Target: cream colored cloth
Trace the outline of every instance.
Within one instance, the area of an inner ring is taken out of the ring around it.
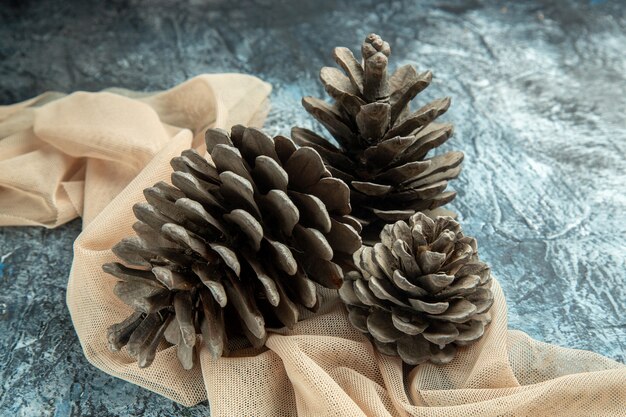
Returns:
[[[88,360],[103,371],[142,386],[188,406],[209,398],[212,417],[252,416],[265,417],[294,416],[626,416],[626,366],[593,353],[562,348],[532,340],[522,332],[507,330],[506,303],[497,281],[493,282],[496,298],[492,322],[481,341],[463,350],[446,366],[424,365],[408,370],[398,359],[376,354],[368,340],[350,327],[345,314],[333,291],[324,292],[325,302],[321,315],[300,322],[293,330],[271,335],[263,351],[239,351],[233,356],[215,361],[201,348],[198,364],[192,371],[182,370],[173,347],[162,347],[151,367],[140,370],[125,351],[114,353],[107,350],[106,327],[127,317],[131,310],[113,295],[114,278],[103,273],[100,266],[115,259],[110,248],[122,238],[132,234],[132,204],[143,199],[142,190],[160,180],[168,181],[171,171],[168,161],[190,146],[198,146],[206,126],[227,127],[236,122],[258,126],[263,117],[269,86],[249,76],[201,76],[164,93],[137,98],[108,93],[78,93],[49,102],[58,97],[46,95],[18,105],[0,108],[0,224],[39,224],[52,228],[82,213],[86,226],[74,245],[75,256],[68,286],[67,301],[78,336]]]
[[[154,94],[141,94],[118,89],[97,93],[78,92],[67,96],[57,93],[48,93],[19,104],[0,107],[0,225],[39,225],[47,227],[55,227],[81,215],[85,225],[92,221],[116,195],[126,187],[159,151],[175,137],[191,130],[195,146],[201,145],[207,127],[227,127],[237,123],[261,126],[267,113],[271,86],[254,77],[238,74],[221,74],[196,77],[170,90]]]

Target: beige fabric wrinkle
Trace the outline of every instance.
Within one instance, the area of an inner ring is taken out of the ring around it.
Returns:
[[[191,79],[171,89],[155,93],[137,93],[122,89],[111,89],[96,93],[78,92],[67,95],[54,92],[46,93],[24,102],[8,106],[0,106],[0,225],[37,225],[53,228],[82,215],[84,226],[91,222],[118,193],[127,186],[164,146],[182,130],[189,129],[194,136],[193,147],[201,147],[206,129],[210,127],[229,127],[236,123],[248,124],[251,120],[262,121],[267,112],[268,96],[272,87],[255,77],[239,74],[204,74]],[[79,171],[83,176],[72,175]]]

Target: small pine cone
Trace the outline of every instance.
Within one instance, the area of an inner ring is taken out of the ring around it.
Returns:
[[[457,195],[455,191],[445,191],[449,181],[460,174],[463,152],[450,152],[426,159],[428,152],[444,143],[452,135],[452,125],[431,123],[449,108],[450,98],[439,99],[425,105],[414,112],[410,111],[410,101],[430,84],[433,74],[429,71],[419,74],[412,65],[401,66],[389,77],[387,69],[390,46],[377,35],[369,34],[362,45],[362,64],[355,58],[350,50],[344,47],[334,48],[334,58],[343,71],[332,67],[321,68],[320,77],[326,91],[335,101],[331,104],[313,97],[305,97],[302,102],[305,109],[325,127],[338,143],[338,148],[324,138],[309,130],[295,127],[291,135],[299,145],[312,147],[319,152],[333,176],[340,178],[350,185],[352,195],[353,215],[361,220],[365,226],[364,237],[377,236],[385,223],[407,219],[416,212],[432,210],[449,202]]]
[[[339,288],[343,278],[341,264],[346,264],[361,245],[358,222],[350,217],[349,189],[346,184],[330,175],[317,152],[309,148],[297,148],[289,138],[279,136],[273,139],[258,129],[235,126],[230,133],[219,129],[211,129],[205,134],[210,161],[191,149],[172,159],[172,186],[162,181],[143,191],[147,202],[136,204],[133,209],[138,221],[134,226],[136,236],[123,239],[112,250],[127,266],[117,262],[103,265],[103,270],[119,279],[113,291],[121,300],[136,310],[127,320],[109,327],[108,338],[111,349],[118,350],[125,346],[141,367],[150,366],[162,338],[177,346],[179,360],[186,369],[192,368],[197,334],[201,334],[205,345],[215,359],[227,353],[227,339],[232,336],[245,336],[255,348],[262,346],[267,336],[266,328],[291,327],[298,321],[300,307],[315,311],[320,304],[316,284],[329,288]]]
[[[349,312],[349,319],[353,326],[370,337],[380,352],[389,355],[399,355],[406,364],[415,365],[428,361],[438,364],[447,363],[453,359],[457,347],[474,342],[483,335],[485,325],[490,322],[490,308],[493,303],[490,269],[478,259],[475,239],[464,235],[458,223],[450,217],[438,217],[434,220],[420,212],[409,218],[409,223],[402,221],[386,225],[380,234],[381,242],[371,247],[364,246],[354,254],[355,262],[361,271],[349,272],[339,293]]]

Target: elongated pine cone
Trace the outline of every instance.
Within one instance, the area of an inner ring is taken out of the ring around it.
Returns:
[[[230,133],[219,129],[211,129],[205,134],[209,161],[191,148],[172,160],[171,186],[162,181],[143,191],[147,202],[136,204],[133,209],[138,221],[134,225],[136,236],[125,238],[112,249],[127,266],[117,262],[103,265],[103,270],[119,279],[114,289],[115,294],[136,311],[128,319],[109,328],[108,338],[111,349],[118,350],[125,346],[141,367],[150,366],[162,339],[177,346],[178,357],[184,368],[192,368],[197,334],[201,334],[203,343],[215,359],[228,353],[228,337],[245,336],[255,348],[262,346],[267,336],[267,328],[292,326],[299,320],[299,306],[315,311],[320,302],[316,284],[330,288],[339,288],[344,274],[338,263],[346,262],[361,245],[358,229],[360,224],[350,217],[349,189],[346,184],[330,175],[317,152],[309,148],[299,148],[287,137],[270,137],[258,129],[235,126]]]
[[[389,77],[387,68],[390,46],[377,35],[369,34],[362,45],[362,64],[355,58],[350,50],[344,47],[334,48],[334,58],[345,74],[335,67],[322,67],[320,77],[326,91],[335,101],[331,104],[313,97],[305,97],[302,102],[305,109],[325,127],[338,143],[338,148],[324,138],[309,130],[295,127],[291,135],[298,145],[312,147],[319,152],[333,176],[342,179],[351,186],[353,214],[365,224],[364,237],[377,236],[385,223],[407,219],[418,211],[432,210],[451,201],[457,193],[453,191],[445,191],[449,181],[460,174],[463,152],[449,152],[426,159],[428,152],[444,143],[452,135],[452,125],[432,122],[449,108],[450,98],[439,99],[425,105],[414,112],[410,111],[410,101],[430,84],[433,74],[429,71],[419,74],[412,65],[401,66]]]
[[[450,217],[438,217],[434,220],[420,212],[410,218],[408,224],[402,220],[385,226],[380,234],[381,242],[371,247],[364,246],[354,254],[355,262],[361,271],[348,272],[339,293],[349,312],[349,319],[355,328],[369,336],[380,352],[389,355],[399,355],[406,364],[414,365],[429,361],[439,364],[448,363],[455,356],[457,347],[472,343],[482,336],[486,325],[490,322],[490,308],[493,303],[490,269],[478,259],[475,239],[464,235],[458,223]]]

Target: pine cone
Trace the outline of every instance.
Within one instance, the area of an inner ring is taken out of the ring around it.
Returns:
[[[453,191],[445,191],[449,180],[458,177],[464,153],[450,152],[426,159],[427,152],[445,142],[452,133],[452,125],[431,123],[449,108],[450,98],[436,100],[411,113],[410,101],[430,84],[432,75],[430,71],[419,74],[412,65],[402,66],[389,77],[386,69],[391,47],[377,35],[369,34],[362,45],[363,64],[359,63],[349,49],[342,47],[334,48],[334,58],[346,75],[336,68],[323,67],[319,75],[328,94],[336,101],[332,105],[314,97],[305,97],[302,102],[306,110],[322,124],[337,141],[339,148],[310,130],[299,128],[292,129],[292,136],[299,145],[312,147],[319,152],[331,173],[351,185],[353,215],[367,225],[363,236],[378,235],[384,223],[407,219],[417,211],[431,210],[450,202],[457,194]]]
[[[120,280],[113,291],[124,302],[136,310],[128,319],[109,328],[108,337],[111,349],[117,350],[126,345],[141,367],[149,366],[162,339],[178,346],[178,356],[185,369],[193,367],[193,352],[197,334],[201,334],[206,347],[215,359],[227,353],[227,338],[243,334],[256,347],[262,346],[267,336],[266,328],[292,326],[299,320],[299,306],[315,311],[319,304],[316,283],[324,287],[339,288],[344,276],[338,263],[346,262],[362,244],[357,230],[360,224],[350,217],[349,189],[346,184],[330,175],[317,152],[309,148],[297,148],[289,138],[279,136],[273,139],[257,129],[234,126],[230,134],[220,129],[210,129],[205,136],[211,162],[192,149],[173,159],[172,186],[162,181],[143,191],[147,202],[136,204],[133,209],[138,221],[133,228],[138,235],[124,239],[112,249],[129,267],[116,263],[104,264],[103,269]]]
[[[490,271],[487,265],[478,260],[476,239],[464,235],[458,223],[450,217],[438,217],[434,220],[420,212],[409,218],[409,224],[403,221],[386,225],[380,234],[381,242],[371,247],[364,247],[355,253],[355,262],[361,271],[348,272],[339,293],[349,312],[349,319],[355,328],[369,336],[380,351],[388,355],[399,355],[405,363],[415,365],[429,360],[434,363],[441,364],[451,361],[456,353],[456,347],[472,343],[482,336],[485,325],[490,322],[489,310],[493,302]]]

